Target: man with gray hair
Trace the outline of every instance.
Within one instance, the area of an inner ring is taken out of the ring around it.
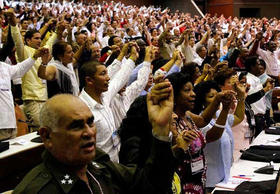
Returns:
[[[200,45],[196,47],[196,53],[199,55],[192,61],[196,63],[200,66],[202,65],[202,63],[204,60],[207,54],[207,50],[205,46],[201,45]]]
[[[84,102],[77,97],[67,94],[56,95],[47,101],[43,107],[40,114],[40,135],[46,149],[43,154],[43,162],[28,173],[19,185],[15,188],[14,193],[83,193],[163,193],[167,193],[171,187],[175,164],[171,148],[169,133],[169,127],[173,106],[173,92],[169,82],[165,81],[155,86],[155,94],[148,94],[147,101],[149,118],[153,128],[153,142],[151,154],[147,161],[145,166],[141,169],[134,166],[129,167],[110,161],[109,156],[96,147],[96,128],[94,122],[94,118],[90,110]],[[168,97],[155,102],[155,98],[159,98],[164,93],[169,93]]]

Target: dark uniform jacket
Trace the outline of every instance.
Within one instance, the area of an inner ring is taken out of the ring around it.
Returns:
[[[87,176],[89,181],[90,189],[87,184],[66,168],[67,167],[58,161],[46,150],[43,154],[43,162],[28,173],[19,185],[15,188],[14,193],[27,194],[33,194],[37,193],[42,194],[47,194],[68,193],[72,194],[77,193],[82,194],[86,193],[123,194],[136,194],[140,193],[147,194],[151,193],[155,194],[158,193],[163,194],[170,191],[174,170],[174,158],[172,154],[170,143],[161,141],[153,138],[150,157],[148,159],[145,165],[141,169],[134,165],[125,166],[121,164],[111,162],[109,156],[97,148],[95,160],[88,165],[88,169]]]

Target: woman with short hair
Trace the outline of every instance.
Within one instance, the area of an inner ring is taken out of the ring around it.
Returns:
[[[79,87],[77,78],[72,64],[73,60],[73,51],[71,46],[68,42],[60,41],[53,45],[52,50],[53,59],[47,64],[41,64],[38,70],[38,76],[43,79],[47,79],[48,97],[50,98],[55,95],[61,93],[68,93],[73,95],[78,96],[79,92]]]

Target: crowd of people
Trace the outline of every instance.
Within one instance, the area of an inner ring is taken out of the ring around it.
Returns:
[[[15,189],[15,193],[59,192],[116,193],[210,193],[218,182],[228,182],[232,162],[240,157],[239,150],[248,147],[251,142],[260,132],[273,123],[273,110],[279,110],[278,104],[272,103],[272,90],[280,84],[280,20],[276,18],[243,18],[205,15],[205,17],[193,16],[187,13],[154,7],[140,7],[113,2],[78,3],[74,2],[42,0],[29,2],[5,1],[0,13],[0,47],[0,101],[2,109],[0,113],[0,140],[17,137],[15,106],[20,104],[29,125],[29,132],[39,131],[46,150],[43,155],[43,163],[29,174]]]

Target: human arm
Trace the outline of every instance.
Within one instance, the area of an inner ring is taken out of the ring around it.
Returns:
[[[11,32],[12,38],[14,42],[16,50],[17,61],[20,62],[24,61],[26,59],[25,55],[24,46],[23,38],[22,37],[18,26],[17,25],[16,17],[14,12],[13,9],[9,9],[9,10],[5,12],[5,15],[7,15],[8,21],[11,27]]]
[[[144,25],[144,32],[146,36],[146,38],[148,45],[151,45],[152,43],[152,38],[150,33],[147,28],[148,27]]]
[[[165,31],[161,33],[158,40],[159,47],[162,47],[166,41],[166,37],[168,32],[166,31]]]
[[[108,104],[110,104],[113,98],[118,93],[120,89],[124,87],[127,82],[129,78],[130,74],[135,66],[135,62],[138,57],[138,54],[135,47],[132,47],[129,59],[125,61],[121,68],[111,80],[109,84],[108,90],[104,95],[105,99]]]
[[[41,27],[39,31],[42,36],[47,32],[50,25],[54,23],[55,19],[53,18],[51,19],[46,23],[45,24],[42,28]]]
[[[129,43],[126,43],[123,47],[118,56],[107,68],[108,74],[110,78],[110,79],[114,79],[113,78],[116,74],[121,68],[121,66],[123,59],[127,53],[128,49]],[[115,45],[111,46],[114,47],[111,49],[115,51],[112,52],[115,53],[119,52],[119,47]]]
[[[198,42],[202,45],[206,44],[206,43],[208,40],[210,35],[210,31],[207,31],[203,36],[201,40]]]
[[[252,93],[246,97],[245,101],[249,104],[255,103],[256,102],[262,98],[265,94],[267,92],[271,90],[272,88],[273,90],[273,83],[272,85],[271,80],[267,80],[263,87],[263,89],[261,89],[258,91],[254,93]]]
[[[234,90],[235,90],[237,94],[236,99],[237,97],[237,105],[234,114],[234,119],[233,126],[235,126],[242,122],[244,120],[245,112],[245,96],[246,86],[238,82],[237,81],[234,85]]]
[[[208,74],[211,68],[212,67],[208,64],[204,64],[203,70],[201,75],[196,79],[194,85],[196,85],[201,82],[204,81],[204,80]]]
[[[142,68],[138,71],[138,74],[137,79],[128,86],[127,86],[123,96],[125,97],[125,107],[126,111],[128,110],[131,104],[141,93],[145,88],[148,82],[151,71],[150,67],[151,63],[144,60]]]
[[[228,114],[230,109],[230,107],[233,101],[234,97],[232,94],[227,94],[226,96],[225,94],[223,101],[222,99],[222,104],[223,108],[220,113],[216,121],[215,120],[213,124],[211,120],[210,124],[211,128],[206,131],[206,139],[207,143],[209,143],[218,140],[222,135],[224,131],[225,126],[228,118]],[[202,131],[206,130],[207,126],[205,128],[201,129]]]
[[[219,92],[215,97],[215,98],[212,103],[210,103],[201,115],[197,115],[189,111],[187,111],[187,113],[193,120],[198,127],[201,128],[205,127],[210,121],[211,120],[218,109],[222,98],[225,95],[229,93],[233,93],[233,91],[225,91],[223,92]]]
[[[56,67],[53,65],[47,65],[50,59],[50,54],[48,51],[44,57],[40,57],[42,58],[42,62],[38,69],[38,73],[37,73],[39,78],[51,81],[52,80],[54,80],[56,75]]]
[[[262,33],[258,33],[256,36],[256,39],[254,44],[249,54],[251,56],[256,54],[263,58],[264,58],[266,54],[264,50],[261,47],[261,41],[263,37],[263,34]]]
[[[126,101],[125,106],[126,104],[126,111],[128,110],[132,102],[137,98],[147,85],[151,71],[151,62],[154,60],[155,56],[155,51],[156,51],[154,47],[151,46],[146,48],[144,61],[142,66],[138,73],[137,80],[136,80],[126,88],[125,94],[124,96]]]
[[[47,50],[43,48],[40,48],[36,50],[33,56],[16,65],[10,66],[9,64],[9,71],[12,79],[19,78],[21,78],[34,64],[38,57],[44,57],[46,54]]]
[[[244,46],[244,48],[249,48],[251,45],[252,43],[253,45],[254,39],[250,39]],[[250,52],[252,50],[251,48]],[[249,54],[250,56],[250,53]]]
[[[170,142],[166,142],[157,138],[164,137],[169,138],[169,125],[171,120],[171,116],[173,109],[173,98],[172,89],[170,88],[169,92],[169,96],[167,96],[162,100],[155,103],[151,97],[155,95],[148,94],[147,99],[148,118],[152,126],[152,133],[154,136],[153,138],[150,134],[149,139],[151,139],[151,147],[149,147],[149,155],[145,158],[145,162],[143,168],[139,168],[131,174],[132,173],[124,173],[124,170],[122,170],[124,176],[121,176],[120,181],[123,181],[127,184],[124,184],[129,192],[127,193],[166,193],[171,188],[171,184],[174,172],[175,164],[175,159],[171,150],[171,146]],[[168,88],[171,86],[171,83],[165,82],[163,87]],[[162,84],[161,86],[158,88],[162,88]]]
[[[156,76],[160,74],[165,74],[165,72],[168,72],[175,62],[175,60],[176,62],[179,54],[179,52],[177,49],[175,52],[174,50],[172,57],[168,62],[158,69],[155,73]]]

